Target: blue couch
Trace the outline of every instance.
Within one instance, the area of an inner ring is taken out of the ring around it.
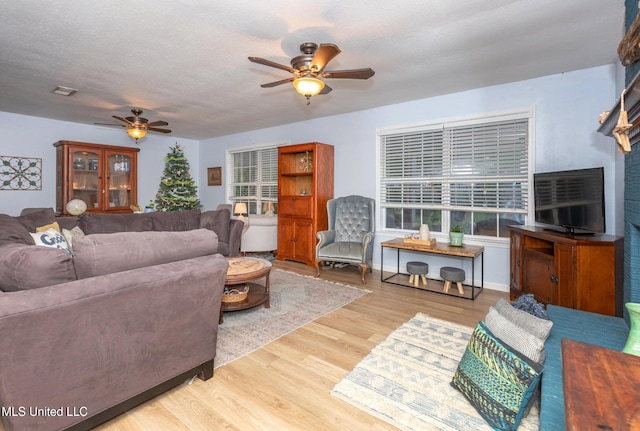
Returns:
[[[540,431],[547,431],[566,430],[565,409],[564,401],[562,367],[561,342],[562,337],[619,351],[625,346],[629,331],[626,321],[622,318],[596,314],[558,306],[548,305],[547,310],[549,317],[554,323],[549,336],[545,343],[546,357],[541,385],[540,424]]]

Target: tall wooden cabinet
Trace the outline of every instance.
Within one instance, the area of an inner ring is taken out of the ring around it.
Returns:
[[[315,264],[316,232],[326,230],[328,220],[326,206],[327,201],[333,198],[334,176],[334,147],[327,144],[314,142],[302,144],[278,147],[278,259],[299,261],[311,266]]]
[[[571,235],[531,226],[510,226],[510,295],[512,300],[524,293],[532,293],[539,302],[608,315],[623,316],[623,238],[610,235]]]
[[[53,144],[56,149],[56,213],[66,214],[66,203],[72,199],[82,199],[87,205],[87,211],[96,212],[113,212],[118,213],[131,212],[130,205],[137,204],[137,158],[138,148],[122,147],[70,141],[59,141]]]

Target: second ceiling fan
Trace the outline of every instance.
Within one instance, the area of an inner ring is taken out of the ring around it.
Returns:
[[[295,75],[289,78],[261,85],[262,88],[268,88],[291,82],[298,92],[306,97],[308,106],[311,96],[327,94],[333,90],[319,78],[330,78],[367,79],[373,76],[375,72],[369,68],[328,71],[324,70],[328,63],[342,51],[334,44],[318,44],[311,42],[300,44],[300,50],[302,54],[291,59],[291,67],[258,57],[248,57],[251,62],[273,67],[287,71]]]
[[[138,139],[144,138],[148,131],[153,132],[166,134],[167,133],[171,133],[171,130],[158,128],[158,126],[169,126],[166,121],[161,120],[150,122],[145,118],[141,117],[143,111],[139,109],[135,108],[130,110],[134,116],[122,117],[113,115],[112,117],[124,123],[125,124],[94,123],[98,125],[113,126],[126,128],[126,132],[138,143]]]

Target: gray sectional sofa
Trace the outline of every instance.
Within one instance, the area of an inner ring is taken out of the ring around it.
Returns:
[[[107,215],[86,213],[79,217],[54,217],[52,209],[17,217],[0,215],[0,353],[0,402],[5,430],[31,430],[88,429],[123,412],[196,375],[205,380],[212,376],[221,298],[228,263],[221,253],[234,255],[238,253],[242,223],[231,219],[228,211]],[[78,226],[86,235],[73,236],[72,255],[63,250],[35,245],[30,232],[54,221],[66,230]]]

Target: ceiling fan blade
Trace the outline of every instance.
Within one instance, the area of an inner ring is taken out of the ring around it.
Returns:
[[[147,124],[148,127],[163,126],[168,126],[168,122],[160,120],[159,121],[155,121],[148,123]]]
[[[324,88],[323,88],[319,94],[320,95],[325,95],[331,92],[332,90],[332,88],[325,84]]]
[[[269,83],[260,85],[263,88],[269,88],[284,84],[295,80],[296,79],[292,77],[290,78],[284,79],[282,80]]]
[[[323,70],[327,63],[330,61],[341,52],[337,45],[333,44],[320,44],[314,55],[313,59],[309,65],[310,70],[319,71]]]
[[[171,133],[171,130],[167,129],[160,129],[152,127],[148,127],[147,130],[152,132],[165,133]]]
[[[94,123],[95,125],[108,126],[117,127],[121,127],[125,128],[128,126],[120,124],[106,123]]]
[[[257,57],[248,57],[248,59],[252,62],[284,70],[291,72],[289,73],[297,74],[298,72],[297,70],[285,65],[280,64],[272,61]]]
[[[116,119],[126,123],[130,125],[134,124],[129,120],[121,117],[120,117],[113,115],[112,117]]]
[[[373,76],[375,73],[372,69],[368,68],[361,69],[341,70],[334,71],[330,71],[322,72],[321,76],[324,78],[337,78],[360,79],[367,79]]]

